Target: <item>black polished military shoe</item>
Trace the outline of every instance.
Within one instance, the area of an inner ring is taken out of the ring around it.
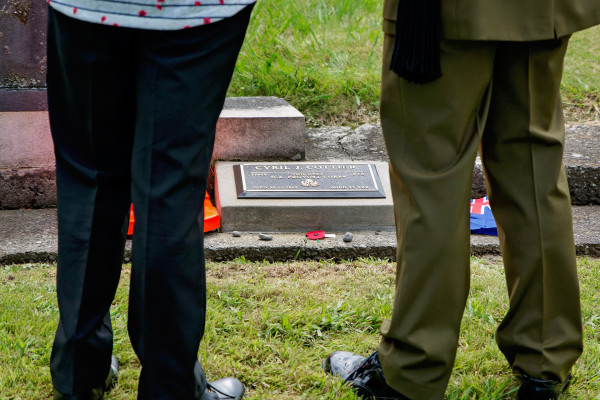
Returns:
[[[557,381],[536,379],[521,373],[518,377],[522,382],[516,397],[515,400],[552,400],[559,399],[561,395],[568,387],[570,383],[571,376],[569,375],[564,383]]]
[[[104,398],[104,394],[109,392],[113,388],[115,387],[118,380],[118,374],[119,368],[117,359],[113,356],[111,358],[111,364],[108,376],[105,381],[101,386],[92,389],[85,393],[77,395],[69,395],[61,393],[54,389],[54,400],[101,400]]]
[[[238,400],[242,399],[245,393],[245,389],[242,383],[238,380],[234,378],[224,378],[214,381],[208,383],[206,389],[201,398],[201,400]]]
[[[347,352],[333,352],[323,363],[323,368],[326,373],[339,376],[354,389],[359,396],[365,399],[386,400],[409,400],[409,399],[387,385],[376,351],[367,358]]]
[[[325,373],[340,377],[341,379],[345,381],[351,373],[355,371],[360,365],[364,363],[367,358],[350,352],[342,351],[337,351],[332,353],[323,361],[322,366]]]

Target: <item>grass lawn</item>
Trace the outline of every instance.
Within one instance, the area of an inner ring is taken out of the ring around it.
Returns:
[[[247,398],[252,400],[275,399],[355,399],[354,393],[337,380],[321,373],[320,362],[332,351],[342,349],[368,355],[379,341],[378,328],[382,320],[390,316],[394,287],[394,265],[384,260],[363,260],[342,263],[329,262],[253,263],[242,260],[224,263],[211,263],[207,266],[208,284],[208,312],[205,338],[201,343],[200,357],[210,379],[232,374],[241,378],[248,388]],[[0,267],[0,399],[51,399],[51,384],[48,366],[52,339],[58,316],[55,295],[55,265],[29,264]],[[494,331],[506,311],[507,298],[500,258],[473,258],[471,292],[465,312],[456,364],[447,393],[447,399],[510,399],[517,387],[508,368],[494,341]],[[579,258],[586,350],[574,369],[574,381],[565,399],[600,399],[600,259]],[[120,383],[107,399],[134,399],[140,367],[130,345],[126,330],[129,266],[125,266],[112,311],[115,333],[115,353],[121,364]]]
[[[366,123],[378,123],[379,91],[383,35],[381,31],[382,0],[308,0],[298,1],[260,0],[256,5],[246,41],[241,52],[229,96],[276,96],[285,99],[305,114],[309,126],[347,125],[354,126]],[[600,123],[600,26],[573,34],[566,62],[562,89],[567,122],[571,124],[584,123]]]

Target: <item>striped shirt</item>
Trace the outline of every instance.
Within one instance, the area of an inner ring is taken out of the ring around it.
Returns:
[[[215,22],[234,15],[248,5],[253,3],[257,0],[47,0],[49,5],[59,12],[71,17],[88,22],[132,28],[155,30],[176,30],[194,27]]]

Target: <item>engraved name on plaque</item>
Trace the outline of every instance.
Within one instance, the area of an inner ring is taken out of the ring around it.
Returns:
[[[375,164],[365,163],[305,163],[267,163],[237,164],[233,166],[238,198],[386,198]]]

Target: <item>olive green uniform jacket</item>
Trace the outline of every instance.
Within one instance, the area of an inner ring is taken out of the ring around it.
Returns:
[[[600,1],[594,0],[441,0],[442,20],[442,36],[447,39],[464,40],[536,41],[562,37],[595,25],[600,24]],[[386,0],[384,6],[384,32],[393,33],[393,23],[396,19],[397,14],[398,0]]]

